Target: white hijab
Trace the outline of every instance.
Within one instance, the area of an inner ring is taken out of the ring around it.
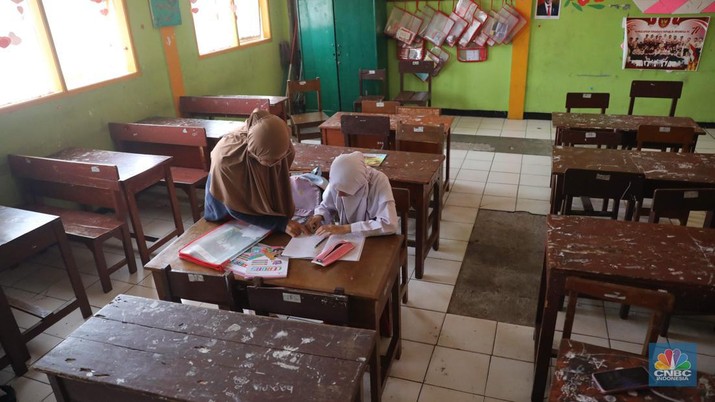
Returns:
[[[371,218],[368,213],[368,196],[370,179],[372,174],[377,172],[365,164],[363,153],[357,151],[349,154],[343,154],[337,157],[333,162],[330,169],[330,186],[333,186],[336,191],[345,193],[347,195],[337,197],[336,204],[339,216],[339,224],[345,224],[363,221],[367,220]]]

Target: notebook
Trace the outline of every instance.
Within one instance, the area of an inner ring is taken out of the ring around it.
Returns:
[[[282,255],[290,258],[313,259],[317,257],[320,253],[333,247],[339,241],[344,240],[351,243],[355,246],[351,251],[340,258],[340,260],[351,261],[359,261],[365,242],[365,237],[359,234],[354,234],[335,235],[330,235],[327,240],[320,243],[324,238],[324,236],[315,235],[304,235],[292,238],[285,248]]]

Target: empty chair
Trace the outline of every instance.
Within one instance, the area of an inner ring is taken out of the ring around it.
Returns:
[[[669,149],[673,152],[683,152],[687,153],[694,152],[695,136],[696,135],[693,127],[664,126],[644,125],[639,126],[636,138],[637,146],[637,150],[644,148],[655,148],[664,151]]]
[[[605,216],[615,220],[618,216],[621,201],[626,201],[627,207],[625,214],[625,220],[632,220],[635,213],[637,221],[640,205],[642,204],[644,175],[639,173],[631,173],[587,170],[583,169],[567,169],[564,175],[564,185],[562,199],[564,203],[561,208],[562,215],[571,215]],[[607,203],[613,199],[613,204],[610,210],[595,211],[585,205],[583,210],[573,210],[573,197],[601,198]]]
[[[354,115],[341,115],[341,128],[344,138],[344,143],[346,147],[357,147],[383,149],[391,149],[391,145],[389,140],[390,132],[390,120],[388,116]]]
[[[408,224],[410,205],[410,197],[408,189],[396,188],[393,187],[392,191],[395,202],[395,206],[397,214],[400,220],[400,234],[404,236],[404,239],[400,256],[401,266],[401,278],[400,293],[403,303],[407,303],[408,299],[408,286],[409,278],[408,255],[408,238]]]
[[[395,140],[396,144],[396,149],[400,151],[430,153],[441,155],[444,151],[445,137],[443,125],[422,125],[398,123]]]
[[[320,131],[305,133],[302,130],[317,127],[329,118],[322,110],[320,77],[315,79],[298,81],[294,80],[288,80],[287,84],[289,103],[290,121],[294,134],[300,143],[303,139],[316,138],[321,138]],[[304,96],[311,93],[315,94],[317,110],[313,111],[307,111],[303,113],[299,113],[293,110],[293,102],[295,97]]]
[[[380,114],[397,114],[397,109],[400,103],[395,101],[371,101],[363,101],[361,109],[363,113]]]
[[[183,117],[210,117],[208,118],[219,117],[248,118],[254,109],[269,110],[270,105],[268,99],[262,98],[235,98],[228,96],[181,96],[179,100],[181,113]]]
[[[418,61],[404,60],[399,60],[400,88],[400,92],[393,100],[400,102],[402,105],[411,104],[422,106],[431,106],[432,78],[432,73],[435,67],[434,62],[427,60]],[[427,91],[413,91],[405,89],[405,76],[410,74],[419,74],[424,77],[427,84]]]
[[[361,109],[363,101],[380,101],[384,100],[387,92],[386,83],[386,69],[359,69],[359,92],[360,96],[354,101],[353,110],[357,112],[360,111],[365,111]],[[370,90],[366,87],[371,87],[372,91],[378,93],[369,94]],[[375,90],[373,87],[377,85],[379,85],[379,89]]]
[[[117,147],[120,151],[147,154],[152,154],[173,156],[171,170],[172,176],[175,186],[183,190],[188,197],[194,222],[198,221],[202,215],[203,207],[197,194],[198,188],[204,186],[208,177],[209,165],[209,159],[205,129],[198,127],[187,127],[129,123],[109,123],[110,134]]]
[[[636,97],[637,98],[656,98],[671,99],[671,105],[669,113],[669,116],[675,116],[675,112],[678,100],[681,96],[683,84],[683,81],[644,81],[634,80],[631,85],[630,96],[630,100],[628,114],[632,116]]]
[[[396,113],[401,115],[420,116],[441,116],[441,110],[440,108],[421,106],[397,106]]]
[[[130,232],[126,222],[127,212],[124,196],[120,186],[118,168],[113,165],[102,165],[93,163],[75,162],[29,156],[8,155],[8,161],[12,174],[20,180],[23,193],[27,203],[26,208],[35,211],[59,216],[69,239],[85,244],[92,252],[102,288],[105,294],[113,289],[109,275],[126,265],[130,273],[135,273],[137,269],[131,242]],[[115,237],[122,242],[125,257],[108,267],[104,247],[105,241]],[[50,200],[75,202],[88,209],[80,210],[54,206],[46,202]],[[89,208],[109,208],[113,214],[103,214],[89,212]]]
[[[604,147],[610,149],[616,149],[623,144],[623,133],[613,130],[605,130],[607,129],[595,130],[565,129],[561,129],[559,132],[560,144],[555,144],[558,145],[568,146],[589,145],[594,145],[598,148]]]
[[[606,110],[609,107],[610,93],[593,93],[569,92],[566,96],[566,109],[567,113],[571,113],[571,109],[601,109],[601,114],[605,114]]]
[[[678,189],[656,189],[653,196],[653,201],[650,212],[649,222],[654,223],[658,223],[661,217],[673,218],[677,218],[682,226],[686,226],[690,211],[703,211],[707,213],[703,226],[709,228],[715,228],[715,222],[713,222],[713,215],[715,212],[715,188],[682,188]]]

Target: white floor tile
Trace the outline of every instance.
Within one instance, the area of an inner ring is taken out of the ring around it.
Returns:
[[[423,281],[439,283],[455,286],[462,263],[458,261],[453,261],[441,259],[429,258],[429,257],[425,259],[425,271],[421,280]]]
[[[604,309],[601,307],[588,305],[581,303],[577,303],[576,312],[574,318],[573,329],[573,333],[604,338],[608,338],[609,336],[610,324],[607,331],[606,324],[606,320],[604,314]],[[563,326],[565,315],[565,311],[559,311],[557,318],[556,328],[560,330]]]
[[[479,130],[475,127],[454,127],[450,130],[452,134],[465,135],[477,135],[477,130]]]
[[[389,377],[386,382],[381,399],[382,401],[397,402],[417,402],[422,384],[416,382],[403,380],[397,378]]]
[[[475,128],[479,127],[480,123],[481,123],[482,119],[481,117],[463,116],[462,115],[457,123],[458,128],[459,127],[468,127]]]
[[[518,211],[528,212],[532,214],[539,215],[548,215],[550,211],[550,204],[548,201],[534,200],[518,198],[516,204],[515,210]]]
[[[501,136],[501,130],[499,129],[495,129],[481,128],[481,125],[480,128],[477,130],[476,135],[480,136],[499,137]]]
[[[462,166],[463,169],[478,170],[482,170],[489,171],[491,167],[491,160],[465,160]]]
[[[552,159],[550,156],[536,155],[523,155],[522,162],[524,164],[552,166]]]
[[[478,211],[478,206],[470,207],[462,207],[451,205],[445,205],[442,211],[442,221],[461,222],[465,223],[466,222],[473,223],[476,219]]]
[[[501,172],[514,173],[519,174],[521,170],[521,163],[516,161],[508,162],[494,161],[492,164],[490,173]]]
[[[454,222],[442,221],[440,227],[440,239],[449,239],[465,241],[469,241],[471,235],[473,224],[469,223],[460,223]]]
[[[456,177],[456,180],[471,181],[482,182],[486,182],[488,175],[489,171],[476,170],[460,169],[460,170]]]
[[[465,193],[455,192],[450,194],[444,206],[452,206],[473,208],[476,206],[478,206],[482,198],[481,193]]]
[[[508,173],[500,171],[496,171],[492,170],[489,174],[488,181],[488,186],[493,183],[499,184],[518,185],[519,181],[519,176],[518,172],[516,173]]]
[[[503,127],[505,123],[505,119],[501,118],[482,118],[481,125],[480,123],[480,128],[484,128],[502,130]]]
[[[518,120],[506,119],[503,125],[503,129],[506,130],[510,130],[525,131],[527,127],[527,120]]]
[[[508,197],[492,196],[486,195],[482,197],[482,201],[480,207],[484,209],[504,211],[510,212],[514,212],[516,207],[516,199]]]
[[[546,201],[550,200],[551,193],[551,189],[547,187],[538,187],[534,186],[520,185],[518,189],[518,198],[523,199],[537,200]]]
[[[551,180],[550,176],[526,174],[525,175],[523,170],[520,176],[519,185],[535,186],[546,187],[550,187]]]
[[[485,160],[492,161],[494,157],[494,153],[492,152],[476,151],[470,151],[472,150],[468,151],[465,157],[466,160]]]
[[[517,198],[518,187],[517,183],[510,183],[488,182],[485,188],[484,196],[492,196]],[[498,177],[501,178],[501,176]]]
[[[439,346],[481,353],[488,355],[492,354],[497,322],[488,320],[450,314],[447,313],[438,342]]]
[[[402,315],[402,329],[403,339],[432,345],[436,345],[445,317],[445,313],[403,306],[401,311]]]
[[[459,193],[478,194],[482,194],[486,185],[486,182],[476,181],[458,180],[454,181],[449,191],[451,193]]]
[[[414,279],[409,281],[409,300],[406,305],[410,307],[425,309],[440,312],[446,312],[450,301],[452,292],[454,287],[450,285],[422,281]]]
[[[24,402],[37,402],[41,401],[47,397],[52,393],[52,389],[48,384],[23,377],[19,377],[8,383],[15,389],[17,401]]]
[[[463,261],[467,246],[468,242],[453,240],[448,240],[440,240],[440,246],[438,251],[433,250],[433,249],[429,251],[428,256],[429,257],[437,259],[442,259],[456,261]]]
[[[490,356],[488,355],[436,346],[430,363],[425,381],[426,384],[447,388],[469,393],[483,395],[485,390],[487,374],[489,367]]]
[[[525,138],[530,139],[534,139],[549,140],[551,139],[551,135],[549,131],[539,130],[532,130],[530,131],[526,131],[525,136]]]
[[[509,323],[499,322],[496,329],[496,334],[494,346],[493,355],[502,357],[531,362],[533,362],[534,348],[534,328],[525,326],[517,325]]]
[[[529,401],[533,382],[533,365],[532,363],[498,357],[494,356],[491,360],[489,370],[489,375],[486,388],[485,395],[501,399],[512,401]]]
[[[551,174],[551,165],[534,164],[530,164],[524,163],[521,167],[521,171],[525,174],[533,175],[537,175],[550,176]]]
[[[446,402],[484,402],[484,397],[479,395],[471,394],[459,391],[434,386],[425,384],[422,388],[418,402],[435,402],[439,401]]]
[[[424,381],[425,374],[433,352],[434,346],[432,345],[417,342],[413,342],[406,340],[402,340],[402,352],[400,360],[395,360],[390,368],[388,375],[394,377],[406,380],[415,381],[420,383]]]
[[[494,162],[520,163],[521,163],[522,158],[522,154],[502,153],[495,153],[494,160]]]
[[[525,138],[526,134],[526,132],[525,131],[513,130],[505,130],[507,129],[503,130],[501,135],[502,137],[517,138]]]

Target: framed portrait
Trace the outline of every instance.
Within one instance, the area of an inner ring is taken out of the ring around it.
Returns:
[[[561,4],[560,0],[536,0],[535,19],[558,19],[560,15]]]

